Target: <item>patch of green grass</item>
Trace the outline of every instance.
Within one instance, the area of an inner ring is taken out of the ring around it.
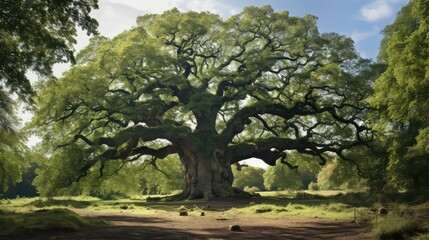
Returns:
[[[421,230],[419,224],[419,220],[414,218],[404,218],[397,216],[388,216],[383,218],[380,218],[378,222],[374,228],[373,231],[378,238],[383,239],[402,239],[403,235]]]
[[[34,198],[23,198],[11,199],[7,199],[1,200],[1,206],[4,207],[18,207],[27,205],[32,202],[41,198],[36,197]]]
[[[92,197],[79,196],[81,197],[50,197],[48,198],[44,197],[24,198],[20,198],[9,200],[1,200],[1,208],[6,209],[17,211],[20,211],[21,208],[23,211],[27,211],[30,208],[38,208],[61,207],[65,207],[84,208],[98,201],[102,201],[98,198]]]
[[[310,190],[306,190],[302,192],[304,192],[308,194],[315,195],[317,195],[327,197],[335,196],[339,194],[346,194],[352,191],[346,190],[314,190],[316,191]]]
[[[416,240],[429,239],[429,202],[426,202],[415,205],[401,203],[401,205],[395,202],[388,205],[389,212],[387,216],[378,218],[378,221],[373,224],[373,232],[375,236],[381,239],[409,239]]]
[[[333,203],[333,202],[344,203],[354,206],[359,207],[365,206],[367,207],[373,204],[373,199],[369,197],[367,193],[348,190],[324,190],[312,191],[308,190],[302,191],[272,191],[258,192],[263,198],[278,199],[284,200],[288,200],[292,203],[302,203],[306,205],[317,205]]]
[[[272,217],[287,216],[296,215],[308,217],[316,217],[336,219],[353,219],[353,209],[349,205],[340,203],[324,204],[316,206],[317,205],[312,205],[296,204],[290,203],[284,206],[280,205],[266,204],[259,204],[247,207],[241,208],[234,208],[230,210],[233,213],[241,214],[245,214],[249,216],[257,216]]]
[[[290,198],[294,198],[296,193],[294,192],[296,191],[283,190],[285,191],[266,191],[256,192],[259,194],[263,197],[273,197]]]
[[[319,207],[322,211],[324,210],[330,212],[341,212],[352,211],[351,208],[353,208],[349,205],[344,203],[333,203],[329,204],[324,204]]]
[[[72,209],[75,208],[83,208],[94,211],[107,212],[122,212],[144,214],[150,214],[158,210],[153,210],[152,207],[156,208],[160,211],[176,211],[177,205],[179,204],[183,204],[183,202],[146,202],[146,196],[142,196],[139,198],[127,199],[105,200],[94,197],[79,196],[81,197],[52,197],[48,198],[44,197],[28,198],[24,198],[9,200],[0,200],[0,209],[11,212],[13,211],[18,212],[27,212],[39,209],[66,208]]]
[[[77,200],[70,198],[39,198],[41,199],[37,199],[34,201],[27,204],[38,208],[42,208],[54,206],[70,207],[77,208],[85,208],[91,205],[98,200],[89,200],[91,201],[85,200]]]
[[[317,198],[326,197],[331,197],[335,196],[339,194],[346,194],[351,192],[353,191],[343,190],[319,190],[313,191],[309,190],[299,191],[284,190],[282,191],[266,191],[256,192],[258,193],[263,197],[280,197],[293,198],[297,198],[298,194],[301,197]]]
[[[92,211],[108,213],[120,213],[141,214],[148,215],[162,212],[166,212],[163,210],[157,209],[153,209],[150,207],[146,205],[138,205],[138,202],[123,201],[115,202],[113,202],[99,201],[87,207],[86,209]]]
[[[62,208],[63,209],[44,209],[25,213],[15,212],[11,212],[0,210],[0,236],[3,236],[19,234],[23,234],[36,231],[61,230],[79,230],[88,227],[103,226],[107,224],[103,221],[98,219],[81,217],[70,210]]]
[[[429,239],[429,233],[424,233],[426,234],[419,234],[415,236],[411,237],[411,240],[425,240]]]

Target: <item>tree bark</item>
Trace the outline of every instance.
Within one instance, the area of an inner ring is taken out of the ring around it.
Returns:
[[[181,156],[181,160],[185,168],[185,189],[179,198],[196,199],[203,198],[208,199],[216,197],[224,198],[227,197],[233,197],[236,195],[232,186],[233,178],[231,167],[229,162],[225,162],[223,156],[223,151],[216,149],[201,151],[191,151],[188,149],[184,149]]]
[[[413,186],[416,193],[419,194],[421,189],[420,188],[420,178],[418,174],[413,174],[412,176],[413,182]]]

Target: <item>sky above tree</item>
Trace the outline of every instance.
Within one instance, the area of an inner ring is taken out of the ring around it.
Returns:
[[[149,13],[161,13],[166,10],[176,7],[182,11],[192,10],[197,11],[208,11],[216,13],[225,18],[239,12],[246,6],[255,6],[270,5],[277,11],[281,11],[288,10],[292,16],[302,16],[306,14],[311,14],[319,17],[318,26],[320,32],[335,32],[352,37],[361,55],[368,58],[375,58],[378,52],[379,44],[381,38],[380,31],[388,24],[392,23],[397,13],[409,0],[322,0],[236,0],[232,1],[224,0],[160,0],[156,1],[144,0],[101,0],[99,10],[94,11],[93,15],[100,23],[100,33],[105,36],[112,37],[135,25],[135,20],[137,16]],[[88,43],[88,39],[85,34],[81,33],[75,50],[80,50]]]
[[[232,1],[224,0],[159,0],[155,1],[147,0],[100,0],[98,10],[93,11],[92,16],[96,18],[100,24],[99,30],[102,35],[111,38],[122,32],[135,26],[136,16],[143,15],[149,13],[161,13],[171,8],[175,7],[182,11],[208,11],[216,13],[225,18],[240,12],[246,6],[255,6],[270,5],[277,11],[289,11],[292,16],[303,16],[306,14],[311,14],[318,17],[318,26],[320,32],[334,32],[352,37],[360,54],[364,57],[375,59],[378,53],[379,45],[382,37],[380,33],[385,26],[392,23],[396,16],[396,14],[404,5],[408,3],[408,0],[295,0],[236,0]],[[75,46],[75,50],[79,51],[89,43],[89,37],[81,30],[78,37],[78,42]],[[69,68],[69,64],[57,64],[54,70],[55,76],[61,76],[62,73]]]

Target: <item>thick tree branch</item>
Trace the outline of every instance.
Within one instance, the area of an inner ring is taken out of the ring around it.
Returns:
[[[297,104],[291,108],[278,104],[261,101],[251,106],[245,107],[238,111],[227,123],[227,125],[220,135],[221,135],[225,142],[223,143],[228,144],[236,135],[244,130],[245,125],[250,124],[249,117],[256,117],[262,114],[271,114],[282,118],[288,120],[298,115],[300,116],[309,115],[314,113],[308,110],[305,106],[301,104]]]
[[[252,158],[258,158],[262,160],[266,163],[271,166],[275,165],[277,159],[281,158],[283,155],[282,151],[289,150],[295,150],[303,148],[306,148],[306,144],[308,143],[308,136],[296,139],[275,137],[264,139],[259,139],[254,141],[250,143],[242,143],[232,144],[228,146],[225,152],[225,157],[233,164],[245,159]]]

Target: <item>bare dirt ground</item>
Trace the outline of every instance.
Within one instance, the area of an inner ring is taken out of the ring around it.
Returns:
[[[120,239],[205,239],[209,240],[234,239],[268,239],[272,240],[283,239],[372,239],[365,228],[355,223],[349,221],[302,217],[296,216],[277,218],[252,217],[228,214],[224,214],[221,210],[227,208],[230,203],[218,202],[211,202],[209,207],[216,206],[216,210],[204,211],[206,216],[200,216],[201,211],[189,212],[189,216],[179,216],[179,212],[169,212],[161,211],[148,215],[129,214],[125,210],[121,213],[106,213],[94,212],[83,209],[75,209],[78,214],[84,216],[101,218],[109,223],[109,227],[86,229],[78,232],[68,231],[53,231],[33,234],[29,236],[22,236],[8,239]],[[238,224],[242,231],[234,232],[228,230],[228,225]]]

